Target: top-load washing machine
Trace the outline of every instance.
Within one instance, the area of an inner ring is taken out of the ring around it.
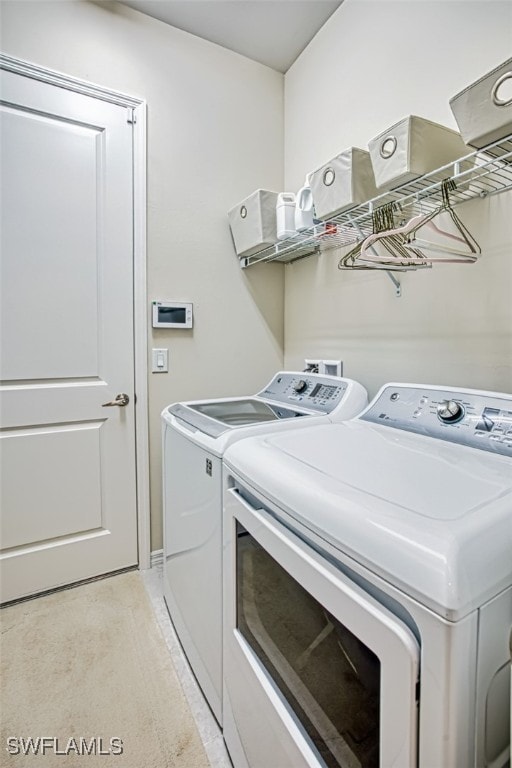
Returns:
[[[339,424],[306,427],[293,433],[252,437],[228,448],[224,458],[224,737],[235,768],[481,768],[505,768],[510,760],[510,701],[509,640],[512,624],[512,395],[418,385],[387,384],[359,417]]]
[[[345,378],[307,373],[278,372],[262,391],[253,396],[178,403],[169,406],[162,411],[163,434],[164,565],[163,580],[164,594],[171,618],[194,673],[217,720],[222,721],[222,539],[221,532],[222,510],[222,456],[229,445],[251,434],[296,430],[301,424],[349,418],[360,412],[368,404],[367,392],[359,383]]]

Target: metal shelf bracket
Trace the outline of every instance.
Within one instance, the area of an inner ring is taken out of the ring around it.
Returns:
[[[395,296],[399,299],[402,295],[402,289],[400,281],[396,278],[392,272],[387,269],[385,272],[395,287]],[[347,217],[350,223],[355,230],[358,234],[358,236],[364,238],[365,234],[357,222],[353,220],[353,219],[348,212]],[[368,202],[368,210],[370,214],[373,212],[373,201]]]
[[[392,272],[388,271],[386,271],[386,273],[394,285],[395,287],[395,296],[399,299],[402,295],[402,287],[400,281],[396,278],[395,277]]]

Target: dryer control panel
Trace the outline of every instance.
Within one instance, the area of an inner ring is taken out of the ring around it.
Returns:
[[[263,391],[257,394],[262,398],[297,406],[322,413],[331,413],[342,400],[349,386],[349,381],[338,377],[307,373],[281,372],[276,375]]]
[[[454,388],[426,387],[419,385],[388,384],[381,389],[366,411],[359,418],[379,424],[411,432],[422,434],[439,439],[512,457],[512,395],[472,390],[458,390]]]

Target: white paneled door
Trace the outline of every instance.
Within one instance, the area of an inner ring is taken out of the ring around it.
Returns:
[[[3,602],[137,564],[133,322],[133,189],[131,109],[11,72],[0,71],[1,206],[0,281],[1,298],[0,399],[1,524],[0,585]]]

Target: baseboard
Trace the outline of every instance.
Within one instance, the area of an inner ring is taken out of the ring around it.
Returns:
[[[157,567],[163,565],[163,549],[159,549],[161,550],[156,550],[151,552],[150,557],[150,567],[152,568]]]

